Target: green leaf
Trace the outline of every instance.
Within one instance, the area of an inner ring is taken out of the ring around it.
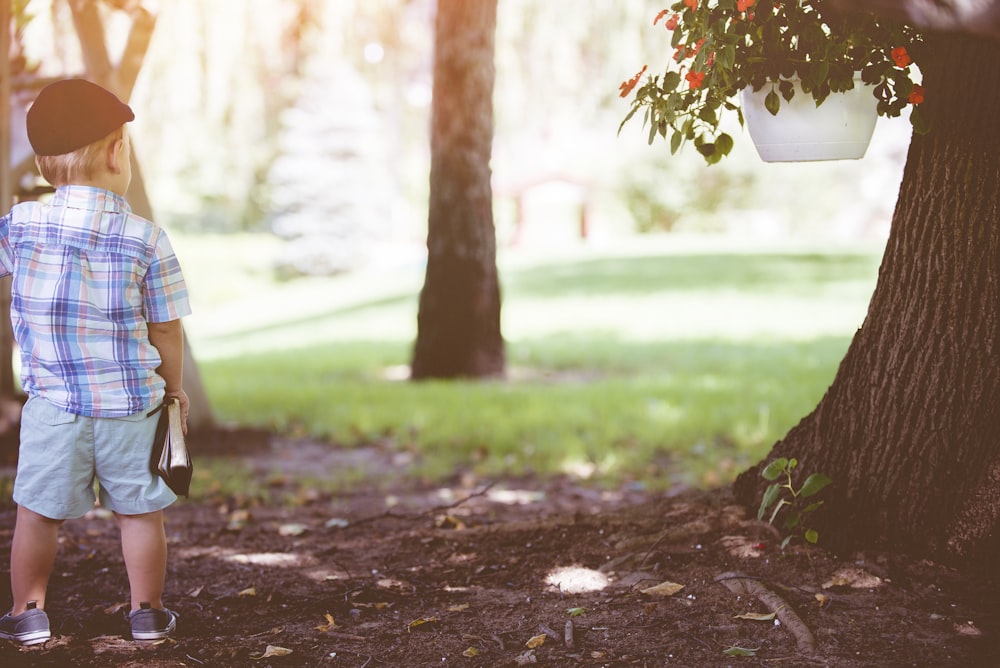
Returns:
[[[819,86],[826,82],[829,75],[830,65],[828,60],[819,60],[812,64],[810,73],[813,83],[817,86]]]
[[[803,509],[802,514],[805,515],[813,512],[823,505],[825,501],[818,501],[813,503],[812,503],[807,506]]]
[[[791,505],[787,500],[781,499],[776,505],[768,521],[769,523],[773,523],[778,513],[783,506],[787,505]]]
[[[794,85],[791,81],[787,80],[783,80],[778,83],[780,93],[785,100],[789,101],[793,98],[794,94]]]
[[[765,108],[773,115],[777,115],[780,105],[780,100],[779,96],[773,88],[765,97]]]
[[[730,70],[734,68],[736,59],[736,53],[735,46],[731,44],[726,44],[716,53],[716,62],[721,69]]]
[[[670,151],[672,155],[677,153],[681,145],[684,138],[682,133],[678,131],[674,131],[671,136],[670,143]]]
[[[777,458],[768,464],[761,473],[761,476],[765,479],[771,481],[776,480],[784,471],[788,464],[788,460],[785,458]]]
[[[733,646],[723,650],[723,653],[729,656],[736,657],[754,657],[759,648],[753,648],[755,649]]]
[[[681,77],[679,73],[675,71],[669,71],[663,76],[662,88],[667,91],[673,91],[678,87],[681,81]]]
[[[780,485],[776,483],[772,484],[765,490],[758,513],[758,520],[762,520],[768,509],[777,499],[781,489]]]
[[[580,616],[586,613],[587,609],[584,607],[572,607],[565,610],[569,616]]]
[[[805,480],[799,493],[803,497],[807,498],[813,496],[833,482],[830,478],[820,473],[813,473]]]
[[[787,546],[793,538],[792,534],[785,537],[785,538],[781,543],[779,548],[783,551]]]
[[[805,531],[804,537],[807,542],[814,545],[818,543],[819,535],[817,531],[813,529],[810,529]]]
[[[734,146],[734,140],[728,133],[721,133],[716,140],[716,144],[720,157],[729,154]]]
[[[801,513],[793,508],[792,508],[785,518],[784,526],[787,531],[793,529],[800,524],[801,520]]]

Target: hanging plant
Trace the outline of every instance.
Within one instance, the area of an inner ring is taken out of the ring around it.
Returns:
[[[758,1],[754,0],[680,0],[654,17],[653,26],[665,26],[673,53],[664,72],[642,80],[648,66],[620,86],[620,96],[626,98],[634,93],[631,108],[618,130],[642,109],[651,144],[659,136],[669,141],[671,153],[676,153],[683,144],[690,141],[710,165],[717,162],[732,150],[734,139],[719,127],[726,111],[735,113],[742,127],[743,115],[736,96],[742,89],[767,90],[765,102],[768,112],[778,114],[784,101],[791,101],[798,88],[821,105],[830,95],[854,88],[858,76],[877,99],[877,112],[884,117],[896,117],[911,105],[910,119],[916,131],[924,133],[930,128],[919,107],[925,97],[922,86],[914,81],[915,69],[912,53],[919,50],[920,34],[909,26],[869,15],[838,12],[825,0]]]

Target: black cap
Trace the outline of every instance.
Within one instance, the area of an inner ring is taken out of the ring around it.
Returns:
[[[35,153],[42,156],[59,155],[72,152],[106,136],[122,125],[134,119],[134,113],[128,105],[120,101],[114,94],[98,85],[82,79],[68,79],[55,82],[42,89],[27,112],[26,124],[28,139]]]

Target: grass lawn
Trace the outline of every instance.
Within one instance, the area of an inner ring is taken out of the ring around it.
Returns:
[[[610,484],[634,483],[657,489],[680,483],[711,486],[726,483],[744,467],[765,455],[771,444],[813,408],[829,384],[854,331],[861,325],[876,276],[882,248],[874,246],[828,249],[781,246],[741,248],[724,241],[647,238],[600,248],[576,248],[544,253],[502,251],[499,258],[509,378],[502,382],[405,382],[415,332],[417,301],[423,278],[422,258],[412,252],[351,276],[276,282],[270,276],[273,240],[249,237],[185,237],[175,242],[189,278],[196,311],[185,323],[217,420],[327,439],[349,446],[376,443],[413,456],[413,475],[436,481],[466,469],[479,474],[566,473]]]

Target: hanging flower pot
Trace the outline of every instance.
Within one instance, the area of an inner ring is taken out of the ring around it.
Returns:
[[[834,0],[788,0],[780,2],[757,0],[675,0],[653,18],[653,25],[665,25],[663,52],[667,67],[645,66],[618,88],[620,97],[634,95],[631,107],[621,124],[638,115],[648,129],[648,141],[666,139],[673,154],[686,145],[693,147],[710,165],[718,162],[731,152],[736,140],[726,132],[725,116],[743,107],[745,120],[764,160],[803,160],[856,158],[862,156],[874,124],[873,112],[892,119],[907,111],[915,132],[923,134],[931,130],[921,108],[925,96],[911,50],[918,54],[923,35],[910,26],[858,12],[840,12]],[[741,106],[738,96],[746,89],[757,89],[764,98],[775,89],[782,91],[770,99],[771,110],[778,106],[779,137],[760,136],[757,121],[771,117],[762,105],[756,114],[748,100]],[[817,124],[799,117],[808,111],[841,129],[825,138],[805,138]],[[856,136],[848,132],[855,102],[867,108],[868,120]],[[801,80],[810,91],[794,93],[793,79]],[[869,86],[866,90],[855,78],[860,75]],[[846,96],[834,92],[854,87]],[[809,150],[791,144],[812,144]]]
[[[774,87],[766,85],[757,92],[745,87],[741,92],[741,101],[745,122],[760,157],[764,162],[786,162],[855,159],[863,158],[870,142],[877,119],[877,100],[869,87],[856,79],[854,88],[845,92],[830,94],[819,107],[810,95],[803,93],[796,81],[795,86],[796,92],[790,101],[782,100],[777,114],[773,114],[766,108],[765,99]]]

